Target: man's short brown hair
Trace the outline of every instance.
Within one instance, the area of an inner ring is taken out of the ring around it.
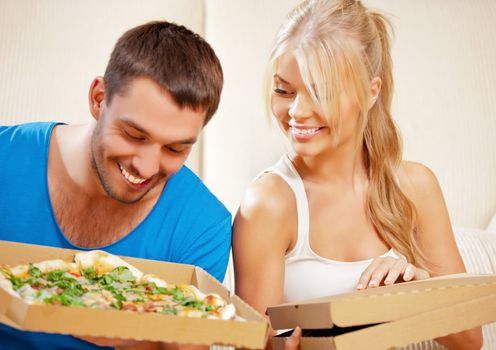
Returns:
[[[197,34],[182,26],[164,21],[155,21],[130,29],[119,38],[113,50],[105,72],[104,79],[106,83],[106,100],[109,105],[114,95],[124,93],[127,85],[133,78],[142,77],[150,78],[171,94],[179,107],[188,107],[196,111],[205,111],[206,115],[205,124],[208,122],[217,109],[223,84],[223,75],[221,65],[215,53],[208,43]]]

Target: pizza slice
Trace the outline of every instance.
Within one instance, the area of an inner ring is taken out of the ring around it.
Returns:
[[[223,298],[214,293],[206,294],[193,285],[178,285],[170,284],[154,274],[144,274],[138,269],[117,256],[101,251],[96,250],[74,254],[74,262],[68,262],[61,260],[49,260],[41,262],[16,266],[12,268],[5,266],[0,266],[0,286],[10,293],[21,297],[30,303],[105,309],[114,309],[141,312],[153,312],[183,316],[227,320],[237,318],[234,305],[226,302]]]
[[[2,270],[3,277],[9,279],[10,285],[5,285],[7,290],[15,293],[31,303],[42,304],[47,303],[80,306],[81,302],[80,297],[83,293],[81,283],[78,279],[79,273],[75,264],[66,262],[62,260],[48,260],[39,263],[31,264],[19,265],[11,269],[4,266]]]

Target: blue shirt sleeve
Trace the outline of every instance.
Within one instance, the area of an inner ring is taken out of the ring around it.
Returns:
[[[219,281],[222,282],[226,272],[231,245],[232,228],[231,223],[231,216],[227,215],[220,221],[207,228],[187,245],[182,246],[180,250],[175,252],[173,261],[192,264],[199,266],[205,270]]]

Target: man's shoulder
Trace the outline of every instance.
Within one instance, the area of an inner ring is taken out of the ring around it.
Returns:
[[[48,139],[54,126],[57,125],[57,122],[31,122],[27,123],[12,125],[0,125],[0,139],[4,140],[8,140],[12,142],[17,141],[21,142],[26,140],[35,139],[33,140]]]
[[[230,213],[221,201],[210,190],[199,177],[188,167],[185,164],[172,178],[166,187],[166,194],[168,190],[173,196],[175,201],[181,201],[191,209],[192,208],[202,209],[202,212],[208,211],[210,214],[215,213],[218,215],[226,217],[231,215]]]

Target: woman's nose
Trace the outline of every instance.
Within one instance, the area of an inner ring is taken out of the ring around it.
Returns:
[[[302,94],[297,94],[295,98],[291,104],[288,111],[289,116],[295,119],[307,118],[313,115],[314,108],[314,104],[310,97],[311,96],[305,96]]]

